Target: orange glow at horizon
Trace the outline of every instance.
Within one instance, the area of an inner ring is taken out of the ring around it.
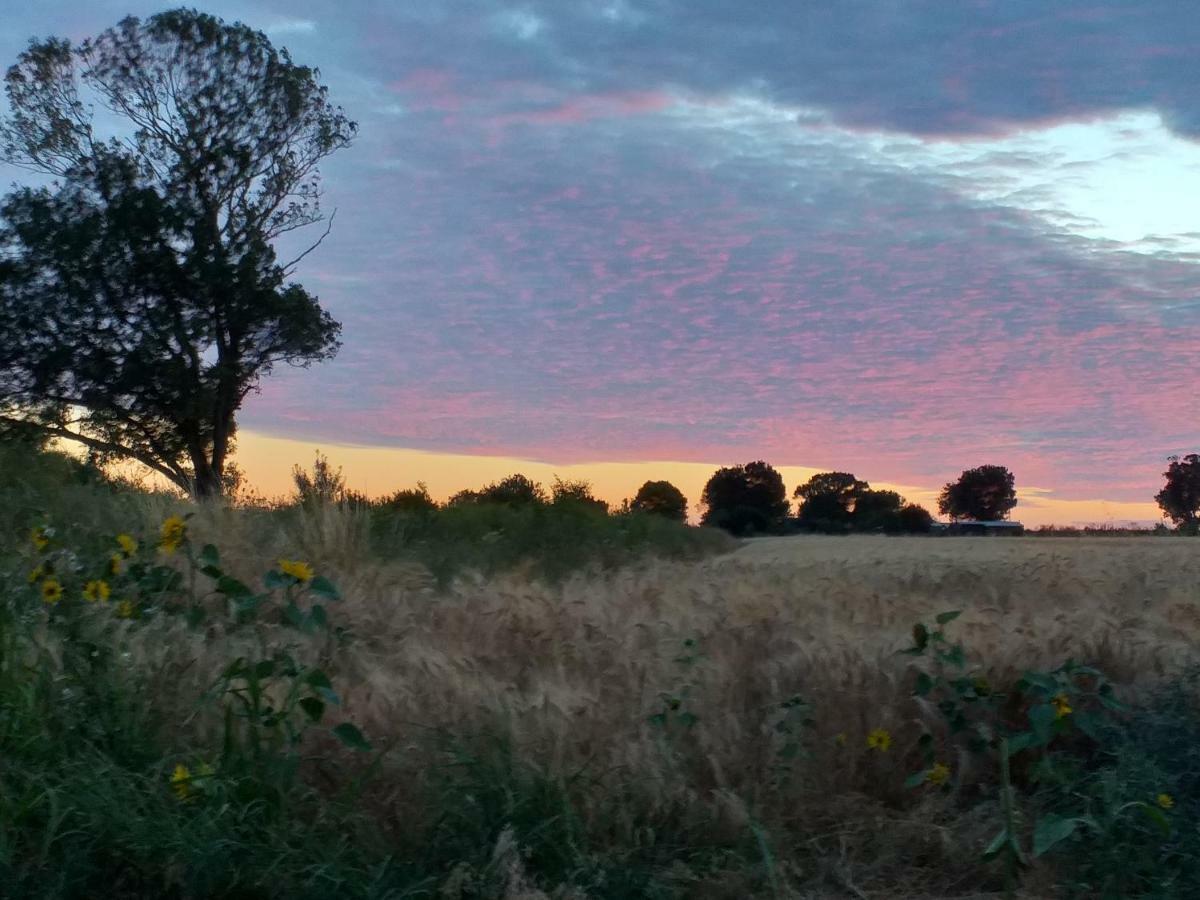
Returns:
[[[689,501],[689,514],[695,519],[704,483],[721,464],[664,460],[559,464],[514,457],[441,453],[399,448],[355,445],[277,437],[251,431],[241,431],[235,460],[254,489],[268,497],[284,496],[292,491],[291,466],[310,467],[317,449],[342,470],[348,487],[375,498],[424,481],[435,500],[442,501],[463,488],[477,488],[519,471],[548,487],[556,475],[565,480],[584,479],[590,482],[596,495],[615,506],[634,494],[645,480],[668,480],[680,488]],[[1049,490],[1028,487],[1017,490],[1020,501],[1013,517],[1030,526],[1053,524],[1092,524],[1161,521],[1156,503],[1111,501],[1100,499],[1058,499]],[[938,489],[867,479],[876,488],[893,490],[934,512]],[[798,466],[777,466],[790,493],[796,486],[823,469]]]

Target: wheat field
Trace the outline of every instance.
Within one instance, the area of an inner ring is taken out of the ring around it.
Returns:
[[[518,572],[489,577],[462,575],[442,590],[413,565],[365,560],[355,551],[358,527],[350,514],[333,512],[310,524],[303,550],[344,592],[336,616],[355,636],[334,661],[347,711],[375,741],[391,748],[369,802],[385,826],[402,840],[433,815],[448,755],[480,760],[489,741],[503,744],[505,765],[470,777],[555,784],[570,798],[582,828],[624,848],[659,840],[664,829],[690,841],[736,844],[741,834],[760,843],[779,896],[985,897],[1000,886],[977,856],[991,829],[986,804],[964,811],[963,796],[914,797],[900,785],[914,767],[913,744],[921,730],[939,726],[911,697],[911,671],[902,650],[914,623],[950,609],[964,610],[953,631],[964,642],[972,667],[999,684],[1010,683],[1027,667],[1054,667],[1069,657],[1102,668],[1131,699],[1194,662],[1199,620],[1200,554],[1194,541],[1181,538],[963,538],[805,537],[757,539],[702,562],[648,561],[610,572],[581,573],[553,586]],[[172,635],[146,629],[138,655],[163,673],[168,706],[196,693],[232,648],[174,625]],[[252,574],[289,539],[237,534],[245,525],[232,513],[215,511],[195,522],[237,549],[229,564]],[[744,872],[698,871],[676,860],[667,876],[687,897],[745,897]],[[542,897],[522,880],[520,847],[496,848],[512,856],[509,897]],[[895,735],[890,753],[872,753],[864,737],[880,727]],[[954,761],[963,791],[985,778],[966,757]],[[1037,871],[1024,884],[1038,897]]]

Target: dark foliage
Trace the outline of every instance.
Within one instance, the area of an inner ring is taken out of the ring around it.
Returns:
[[[486,486],[479,490],[462,490],[450,497],[447,505],[452,507],[476,504],[499,504],[512,506],[533,505],[541,505],[547,503],[548,498],[542,486],[520,473],[509,476],[498,482]]]
[[[1200,523],[1200,455],[1189,454],[1183,457],[1174,456],[1169,458],[1169,466],[1164,475],[1167,484],[1155,495],[1155,500],[1164,514],[1183,530],[1195,531]]]
[[[679,489],[668,481],[646,481],[638,490],[633,500],[629,502],[629,510],[657,515],[674,521],[685,522],[687,515],[687,499]]]
[[[969,519],[979,521],[1005,520],[1017,503],[1014,476],[1006,467],[995,465],[985,465],[973,469],[965,470],[957,481],[946,484],[939,497],[938,506],[939,512],[954,519]]]
[[[842,472],[824,472],[812,476],[807,482],[795,488],[794,497],[800,501],[797,513],[799,521],[804,526],[826,531],[843,531],[848,530],[863,495],[870,491],[867,482],[858,480],[853,474]]]
[[[15,190],[0,205],[0,425],[79,442],[102,458],[136,459],[196,496],[220,494],[235,432],[235,413],[263,375],[280,363],[304,365],[330,357],[337,350],[339,327],[308,292],[290,280],[294,262],[279,262],[271,243],[281,235],[322,220],[317,163],[352,140],[357,127],[329,102],[315,70],[295,64],[260,32],[193,11],[175,10],[142,21],[132,17],[76,47],[64,39],[34,40],[5,77],[11,116],[0,124],[0,152],[5,160],[54,178],[50,186]],[[92,108],[104,109],[104,130],[117,126],[117,135],[105,140],[93,129]]]
[[[701,524],[719,527],[737,536],[776,532],[782,529],[788,515],[789,507],[782,477],[773,467],[762,461],[754,461],[747,464],[719,469],[706,483],[701,500],[704,510]]]
[[[551,489],[551,502],[555,504],[580,505],[588,507],[600,512],[607,514],[610,509],[606,501],[597,498],[593,495],[590,483],[585,480],[565,481],[556,477]]]

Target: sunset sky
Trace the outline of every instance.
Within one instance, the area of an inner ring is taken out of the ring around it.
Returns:
[[[272,375],[243,412],[239,463],[265,492],[284,491],[292,462],[308,462],[317,446],[345,466],[350,484],[378,493],[425,480],[437,496],[512,472],[592,478],[608,500],[630,495],[648,476],[676,479],[693,500],[714,466],[763,458],[783,468],[789,489],[816,469],[844,469],[925,502],[964,468],[990,462],[1011,467],[1023,496],[1014,516],[1028,523],[1158,519],[1152,500],[1169,454],[1200,451],[1200,269],[1200,15],[1183,0],[822,0],[602,0],[319,2],[194,3],[264,30],[300,62],[319,66],[332,95],[361,126],[360,139],[324,166],[327,207],[338,209],[333,232],[298,275],[344,325],[344,347],[331,363]],[[147,16],[165,6],[127,0],[8,4],[0,30],[0,63],[9,64],[31,35],[89,36],[130,13]]]

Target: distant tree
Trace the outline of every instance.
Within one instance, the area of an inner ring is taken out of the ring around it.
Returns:
[[[761,460],[742,465],[718,469],[706,484],[702,496],[703,524],[718,527],[739,536],[780,530],[790,510],[782,477],[773,467]]]
[[[468,506],[480,502],[480,492],[475,490],[463,489],[451,495],[447,500],[446,505],[449,507],[455,507]]]
[[[1166,485],[1156,494],[1155,499],[1163,513],[1183,530],[1196,530],[1200,522],[1200,454],[1189,454],[1183,457],[1173,456],[1168,458],[1169,466],[1164,474]]]
[[[551,502],[557,505],[569,505],[573,504],[591,508],[607,514],[609,510],[608,502],[595,497],[592,492],[592,486],[588,481],[584,480],[565,481],[556,476],[551,489]]]
[[[322,220],[318,162],[351,142],[357,126],[331,104],[315,70],[295,64],[260,32],[192,10],[173,10],[142,21],[132,17],[75,47],[66,39],[33,40],[5,76],[9,115],[0,124],[0,159],[53,179],[43,186],[18,189],[0,200],[0,425],[11,431],[34,430],[46,436],[75,442],[108,459],[135,459],[199,498],[222,493],[238,409],[277,364],[307,365],[335,354],[340,327],[292,277],[295,263],[317,244],[280,263],[272,244],[284,234]],[[93,109],[101,110],[99,127],[93,127]]]
[[[448,506],[459,506],[473,504],[499,504],[513,506],[545,504],[548,497],[541,485],[518,473],[486,486],[477,491],[461,490],[448,499]]]
[[[853,513],[852,522],[854,530],[896,532],[901,530],[899,518],[905,501],[896,491],[869,489],[858,495]]]
[[[1005,467],[996,465],[985,465],[973,469],[965,470],[957,481],[946,484],[939,497],[938,504],[939,512],[954,519],[969,519],[979,521],[1004,520],[1017,504],[1014,475]]]
[[[423,514],[432,513],[438,509],[438,505],[431,496],[425,483],[420,481],[415,488],[401,489],[382,499],[376,505],[380,508],[396,512]]]
[[[868,483],[857,479],[853,474],[842,472],[823,472],[813,476],[806,482],[795,489],[794,497],[800,500],[797,513],[801,523],[826,530],[844,530],[849,529],[858,501],[869,489]]]
[[[292,473],[296,500],[303,505],[315,505],[340,503],[347,499],[348,493],[341,467],[334,468],[326,457],[319,450],[315,452],[314,463],[311,471],[303,469],[299,464],[293,466]]]
[[[687,499],[679,489],[669,482],[661,481],[646,481],[639,489],[629,505],[629,510],[657,515],[679,522],[685,522],[687,515]]]
[[[922,506],[911,503],[905,503],[897,512],[895,522],[896,531],[900,533],[913,534],[928,533],[932,528],[934,519],[931,513]]]

